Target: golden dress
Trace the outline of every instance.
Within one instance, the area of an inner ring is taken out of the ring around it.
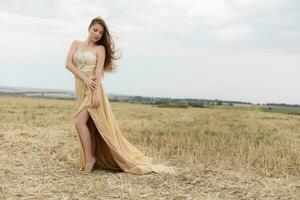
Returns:
[[[92,121],[97,128],[96,133],[96,149],[95,153],[96,161],[94,168],[118,170],[134,174],[140,175],[148,173],[148,172],[173,174],[175,168],[167,166],[163,164],[155,164],[152,162],[152,158],[147,156],[139,150],[124,137],[113,114],[109,101],[101,81],[100,82],[100,105],[96,108],[91,108],[92,90],[81,79],[74,75],[75,81],[76,105],[77,110],[74,117],[74,120],[82,109],[86,108],[90,115],[91,123],[90,119],[87,124],[90,129]],[[95,75],[97,60],[97,56],[89,51],[77,49],[73,55],[73,63],[79,70],[87,76],[90,77]],[[79,140],[80,148],[79,162],[80,164],[80,170],[84,169],[85,160],[84,147],[77,131],[76,132]]]

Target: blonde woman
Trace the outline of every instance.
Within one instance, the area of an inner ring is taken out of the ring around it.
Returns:
[[[149,172],[162,173],[174,173],[174,168],[166,166],[162,164],[152,164],[152,158],[147,156],[139,150],[125,138],[120,130],[116,120],[112,112],[111,106],[101,81],[105,72],[111,72],[115,70],[114,61],[119,58],[116,55],[114,44],[105,21],[99,17],[95,17],[90,23],[88,27],[88,35],[87,39],[83,41],[75,40],[72,43],[67,55],[66,64],[66,68],[74,74],[76,94],[76,111],[74,120],[80,146],[80,170],[89,173],[95,168],[116,170],[141,175]]]

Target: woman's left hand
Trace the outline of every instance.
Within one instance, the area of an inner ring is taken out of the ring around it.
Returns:
[[[96,82],[96,88],[93,89],[93,92],[95,89],[99,89],[100,88],[100,84],[98,80],[99,80],[99,77],[95,75],[91,77],[91,81],[92,80]]]
[[[100,104],[100,92],[99,88],[95,88],[97,89],[93,90],[92,95],[92,103],[91,101],[92,108],[97,108]]]

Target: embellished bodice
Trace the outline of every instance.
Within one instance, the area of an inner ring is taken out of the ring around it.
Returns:
[[[73,55],[73,62],[76,67],[84,74],[89,77],[94,75],[95,73],[97,61],[97,56],[91,52],[90,51],[82,50],[79,49],[75,51]]]

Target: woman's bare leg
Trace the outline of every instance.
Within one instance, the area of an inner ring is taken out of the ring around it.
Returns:
[[[95,136],[97,129],[91,117],[90,117],[89,121],[90,125],[91,141],[91,151],[92,155],[95,155],[96,145],[96,138]]]
[[[93,154],[92,149],[91,134],[89,129],[87,125],[87,122],[90,116],[89,115],[88,111],[85,109],[83,109],[78,115],[76,119],[75,120],[75,127],[77,130],[79,134],[83,144],[84,148],[86,161],[84,169],[84,171],[89,172],[91,172],[94,164],[96,160]]]

